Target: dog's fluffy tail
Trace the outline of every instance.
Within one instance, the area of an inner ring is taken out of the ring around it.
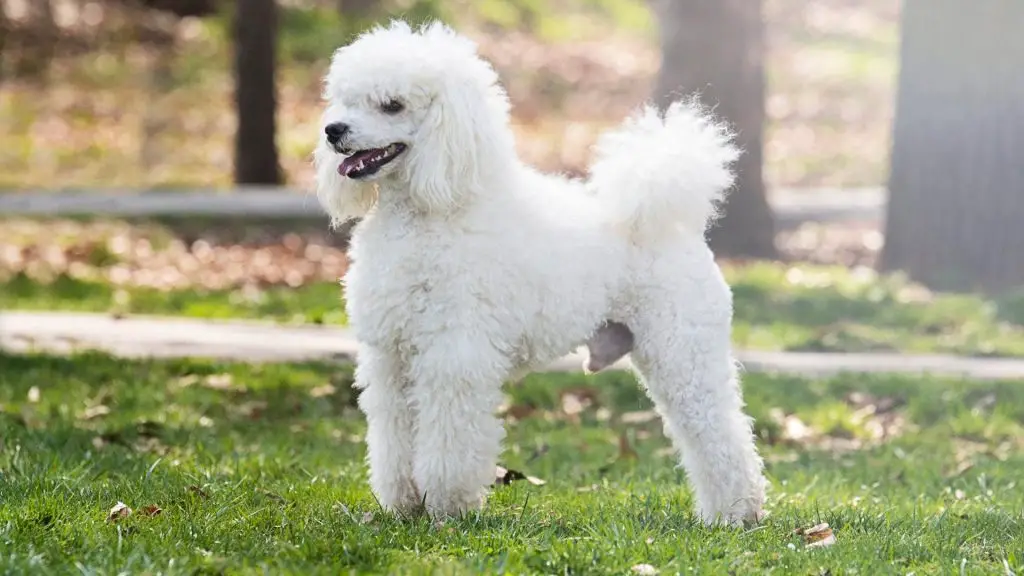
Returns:
[[[674,103],[662,114],[652,106],[646,106],[628,119],[620,128],[605,133],[597,142],[590,181],[609,211],[614,225],[625,228],[636,242],[643,242],[680,228],[701,236],[718,215],[718,207],[734,180],[732,165],[741,152],[733,143],[732,134],[725,124],[718,121],[694,99]]]

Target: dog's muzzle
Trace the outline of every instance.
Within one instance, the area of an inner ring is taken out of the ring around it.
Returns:
[[[341,148],[340,144],[350,130],[349,125],[341,122],[337,122],[326,125],[324,130],[327,141],[331,146],[337,150]]]

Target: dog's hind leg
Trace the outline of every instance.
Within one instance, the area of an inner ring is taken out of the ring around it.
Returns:
[[[750,419],[745,415],[736,367],[730,353],[730,332],[727,324],[676,326],[664,320],[678,315],[649,315],[641,325],[633,325],[637,333],[637,343],[632,358],[640,377],[663,419],[666,432],[679,452],[689,480],[695,492],[697,512],[706,524],[719,522],[731,525],[760,520],[765,488],[762,461],[756,450]]]
[[[366,437],[371,489],[381,505],[387,510],[405,514],[413,513],[421,509],[422,499],[414,483],[413,470],[414,413],[408,402],[409,387],[408,382],[402,374],[398,362],[382,351],[367,346],[359,350],[355,379],[355,386],[362,390],[358,398],[359,407],[366,415],[368,427]]]

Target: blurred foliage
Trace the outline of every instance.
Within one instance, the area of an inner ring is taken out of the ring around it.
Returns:
[[[141,0],[51,0],[56,29],[13,8],[44,5],[43,0],[4,0],[9,23],[0,72],[0,188],[161,188],[227,186],[231,184],[234,113],[232,100],[231,5],[227,0],[211,16],[180,18],[140,7]],[[338,0],[282,0],[278,87],[278,145],[288,184],[305,189],[310,184],[309,155],[320,112],[321,75],[333,50],[370,25],[396,15],[416,21],[437,17],[473,37],[497,70],[513,101],[513,127],[522,158],[540,169],[578,175],[586,170],[590,146],[599,132],[616,123],[648,95],[660,61],[654,23],[645,0],[382,0],[368,13],[338,12]],[[766,0],[766,18],[769,38],[766,165],[769,186],[872,186],[884,180],[892,106],[898,7],[890,0]],[[53,43],[53,50],[25,51],[42,37]]]

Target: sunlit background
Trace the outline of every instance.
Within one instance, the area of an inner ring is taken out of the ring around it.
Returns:
[[[311,196],[310,154],[319,135],[320,82],[332,51],[369,26],[397,16],[416,21],[439,18],[475,39],[510,93],[518,147],[524,160],[545,170],[585,176],[592,142],[642,102],[695,91],[736,126],[747,149],[739,185],[710,241],[737,288],[739,344],[785,349],[903,349],[927,329],[938,334],[917,347],[992,354],[1024,342],[1021,251],[1024,181],[1014,157],[1022,157],[1021,81],[981,82],[976,76],[1012,68],[1017,42],[994,33],[1021,13],[1014,1],[994,2],[967,18],[958,2],[911,2],[905,15],[896,0],[735,0],[731,2],[615,0],[244,0],[3,0],[0,98],[0,265],[5,305],[344,323],[335,281],[345,270],[346,233],[331,233]],[[155,190],[181,195],[180,210],[130,220],[100,208],[75,218],[26,216],[3,202],[27,194],[60,207],[63,193],[126,195]],[[246,206],[241,184],[262,184],[311,204],[305,218],[189,213],[193,194],[233,193]],[[763,316],[773,303],[790,303],[808,316],[799,322]],[[995,126],[987,124],[986,102],[1008,107]],[[889,325],[910,314],[907,337],[892,336]],[[237,101],[238,86],[244,84],[254,99]],[[240,168],[248,156],[255,171]]]

